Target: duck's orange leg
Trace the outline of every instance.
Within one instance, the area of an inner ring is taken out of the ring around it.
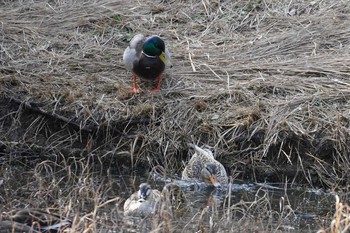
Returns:
[[[133,74],[133,87],[130,92],[135,93],[139,93],[140,91],[138,87],[137,86],[136,76],[137,75]]]
[[[155,93],[159,92],[161,86],[161,82],[163,78],[162,74],[161,76],[160,74],[157,78],[157,84],[155,88],[151,90],[154,94]]]

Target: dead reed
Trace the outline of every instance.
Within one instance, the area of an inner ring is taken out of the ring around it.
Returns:
[[[349,224],[350,216],[350,208],[348,204],[340,202],[340,199],[338,195],[335,195],[335,199],[336,201],[335,206],[335,210],[333,218],[329,227],[325,229],[319,230],[318,233],[323,233],[327,232],[336,233],[343,232],[347,232],[350,226]]]

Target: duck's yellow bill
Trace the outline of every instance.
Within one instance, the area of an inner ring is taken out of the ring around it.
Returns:
[[[164,64],[165,64],[166,66],[167,62],[166,56],[164,52],[163,51],[159,57]]]

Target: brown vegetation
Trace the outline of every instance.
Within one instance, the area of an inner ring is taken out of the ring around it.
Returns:
[[[1,116],[0,157],[3,168],[16,164],[36,164],[49,158],[60,166],[73,165],[84,171],[84,164],[96,164],[116,167],[119,173],[129,174],[141,167],[146,169],[160,164],[169,176],[180,172],[183,167],[182,161],[187,159],[189,142],[211,146],[232,177],[257,181],[288,181],[335,189],[345,189],[350,172],[349,154],[350,42],[350,4],[346,1],[281,1],[267,0],[233,1],[229,0],[175,1],[129,1],[119,0],[81,1],[0,1],[1,42],[0,47],[0,110]],[[122,63],[122,54],[132,36],[137,33],[162,35],[172,55],[174,68],[168,71],[159,94],[146,93],[131,95],[126,91],[132,84],[131,76]],[[0,176],[7,176],[4,169]]]

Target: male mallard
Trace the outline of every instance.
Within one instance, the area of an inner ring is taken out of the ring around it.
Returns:
[[[193,144],[188,144],[194,148],[195,152],[192,156],[182,173],[182,179],[198,179],[203,181],[207,183],[210,183],[216,187],[227,187],[228,183],[228,179],[226,171],[223,165],[215,159],[211,151],[207,149],[203,149]]]
[[[71,226],[71,221],[64,219],[57,215],[38,209],[23,209],[18,211],[14,211],[14,214],[10,216],[4,216],[0,222],[0,233],[11,232],[19,233],[28,232],[35,233],[40,232],[44,232],[48,233],[53,232],[57,233]]]
[[[136,34],[130,42],[129,46],[125,50],[123,56],[123,60],[128,70],[133,71],[133,87],[132,92],[137,93],[139,92],[136,81],[136,75],[142,79],[149,81],[157,80],[157,85],[152,91],[156,92],[160,90],[162,75],[165,69],[171,67],[170,52],[165,48],[165,44],[163,40],[158,36],[154,35],[146,38],[141,34]]]
[[[151,188],[151,186],[147,183],[143,183],[139,185],[139,190],[131,195],[125,202],[124,205],[124,215],[129,216],[135,216],[144,217],[152,213],[154,213],[157,208],[158,208],[161,197],[161,195],[160,191]]]

